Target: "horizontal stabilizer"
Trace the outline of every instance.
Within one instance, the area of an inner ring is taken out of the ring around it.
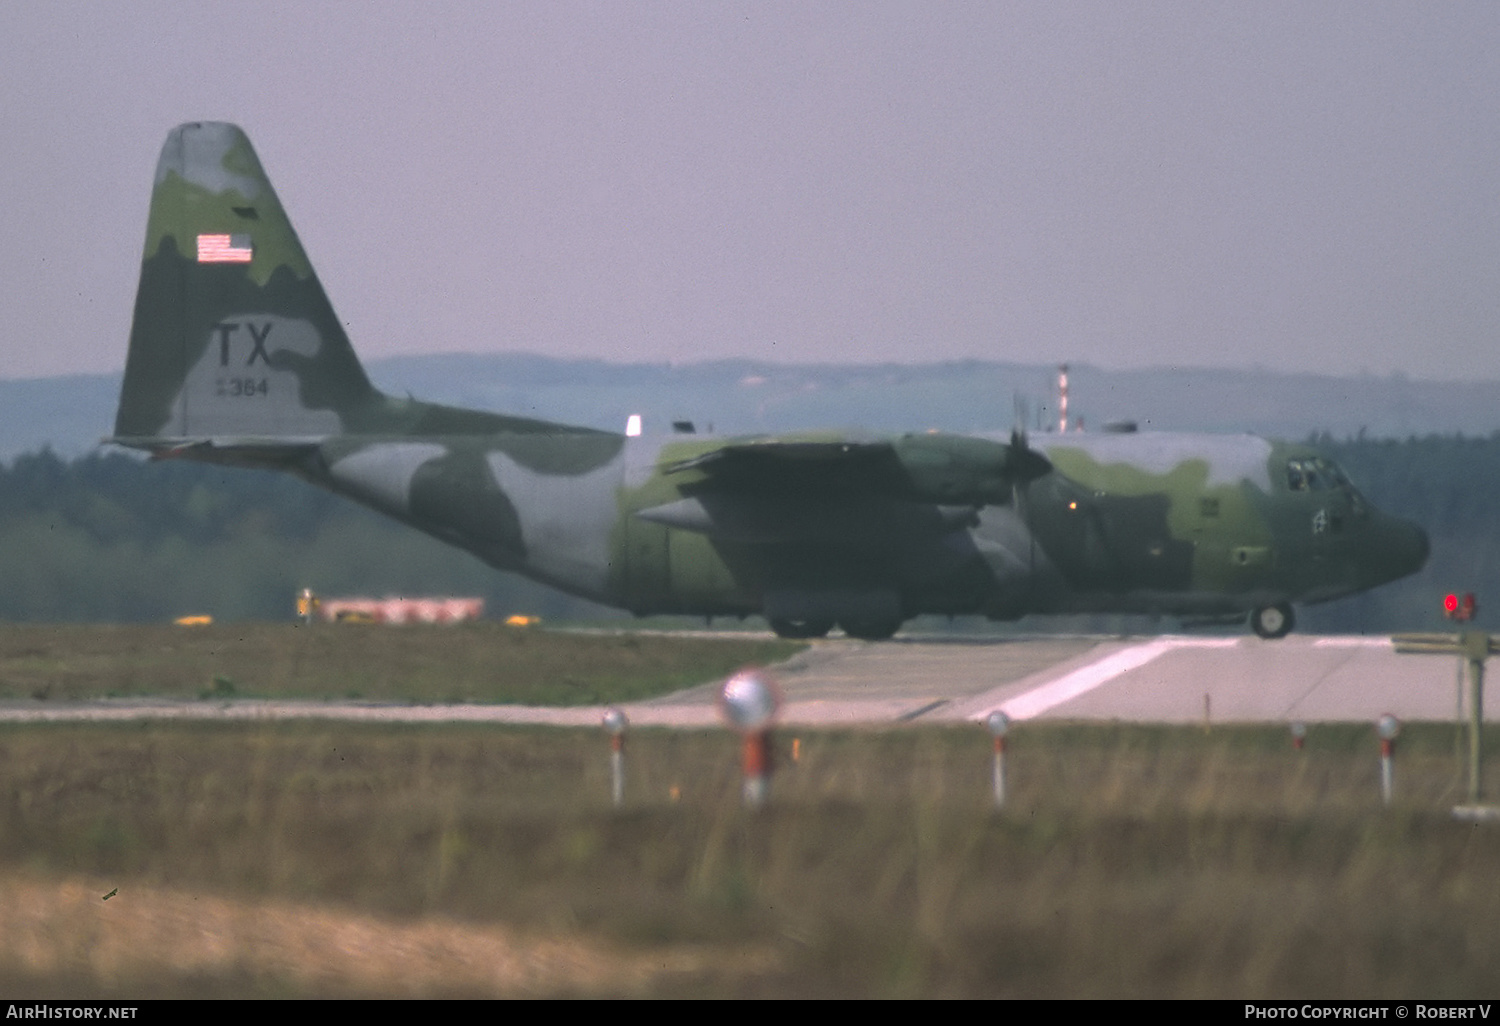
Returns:
[[[238,437],[189,439],[173,438],[112,437],[101,440],[105,444],[114,444],[145,451],[153,461],[186,460],[232,466],[282,470],[293,469],[318,451],[321,440],[316,438],[271,437]]]

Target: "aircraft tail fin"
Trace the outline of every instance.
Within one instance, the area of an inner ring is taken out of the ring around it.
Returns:
[[[391,403],[370,384],[245,133],[232,124],[204,122],[183,124],[170,132],[158,163],[114,441],[150,448],[196,439],[308,439],[346,432],[377,430],[392,419]]]

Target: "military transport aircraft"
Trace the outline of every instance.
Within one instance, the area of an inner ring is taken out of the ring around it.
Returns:
[[[157,169],[114,442],[166,457],[283,470],[370,506],[507,570],[636,614],[762,615],[784,636],[813,638],[836,626],[855,638],[884,639],[917,614],[977,614],[1008,620],[1028,614],[1100,611],[1244,618],[1262,637],[1281,637],[1293,627],[1293,603],[1331,600],[1413,573],[1428,557],[1428,541],[1419,527],[1371,508],[1335,465],[1308,448],[1255,438],[1151,433],[979,437],[927,432],[884,437],[822,432],[768,437],[634,436],[387,396],[369,382],[244,132],[229,123],[188,123],[169,133]]]

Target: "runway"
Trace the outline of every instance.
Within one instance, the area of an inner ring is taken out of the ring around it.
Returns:
[[[913,638],[877,643],[834,639],[816,642],[806,651],[769,671],[784,693],[781,724],[814,727],[893,727],[911,723],[973,723],[1000,709],[1015,721],[1050,720],[1185,723],[1369,722],[1388,712],[1404,720],[1451,721],[1460,710],[1456,657],[1398,655],[1381,636],[1292,636],[1275,642],[1246,637],[1174,636],[1119,638],[1057,636],[1017,639]],[[171,720],[215,721],[312,719],[416,723],[502,723],[586,726],[599,724],[604,707],[543,707],[504,705],[426,705],[300,701],[175,701],[134,699],[65,704],[30,701],[0,704],[0,722]],[[705,728],[719,724],[715,683],[622,707],[634,726]]]

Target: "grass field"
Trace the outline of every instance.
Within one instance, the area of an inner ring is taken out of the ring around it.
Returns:
[[[988,736],[979,728],[912,728],[880,733],[781,733],[771,806],[757,814],[739,806],[736,740],[722,732],[634,731],[627,742],[627,808],[609,808],[607,744],[599,730],[313,724],[0,727],[0,991],[17,996],[351,996],[468,995],[1219,997],[1491,997],[1496,990],[1500,935],[1500,833],[1450,820],[1448,807],[1462,797],[1450,728],[1410,725],[1400,741],[1393,806],[1379,803],[1376,744],[1369,727],[1314,727],[1300,753],[1281,729],[1022,725],[1011,735],[1011,801],[1001,814],[990,809]]]
[[[629,701],[666,693],[729,674],[741,666],[783,660],[806,646],[768,639],[692,639],[630,634],[608,635],[566,633],[481,622],[454,626],[297,625],[253,623],[186,628],[167,625],[0,625],[0,700],[32,698],[55,701],[132,696],[357,699],[427,703],[484,702],[567,706]]]

